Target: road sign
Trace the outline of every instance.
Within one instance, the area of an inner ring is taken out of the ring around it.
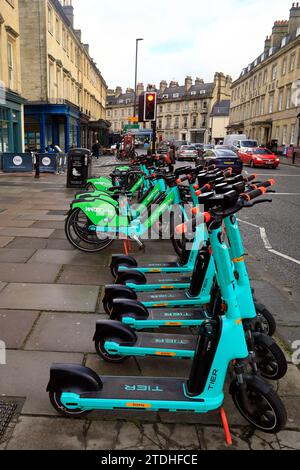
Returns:
[[[138,117],[134,116],[130,117],[128,119],[129,122],[138,123]]]
[[[126,125],[123,127],[123,131],[126,132],[129,130],[135,129],[139,129],[139,124],[132,124],[130,125]]]

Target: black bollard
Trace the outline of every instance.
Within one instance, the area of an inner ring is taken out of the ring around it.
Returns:
[[[35,179],[39,179],[40,177],[40,157],[38,153],[36,153],[35,156],[36,160],[35,169]]]

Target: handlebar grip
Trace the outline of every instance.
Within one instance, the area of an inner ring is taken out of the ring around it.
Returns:
[[[223,171],[223,174],[225,178],[227,178],[231,176],[233,171],[231,167]]]
[[[176,225],[175,231],[178,235],[183,234],[194,231],[196,227],[200,224],[199,219],[198,217],[193,217],[193,218],[184,223],[177,226]],[[210,213],[209,212],[205,212],[199,215],[203,217],[201,217],[201,223],[209,223],[211,219],[212,218]]]
[[[206,168],[208,171],[212,171],[216,169],[217,168],[216,165],[213,164],[206,167]]]
[[[242,194],[241,196],[244,200],[249,201],[250,201],[256,198],[257,197],[261,196],[261,195],[266,193],[266,191],[267,191],[265,187],[261,187],[261,188],[256,189],[247,193]]]
[[[270,179],[267,181],[259,184],[259,187],[267,188],[275,185],[276,184],[276,180],[272,179]]]
[[[247,183],[248,183],[256,179],[257,178],[257,174],[254,174],[247,177],[244,177],[244,181]]]
[[[180,184],[188,180],[190,180],[191,176],[192,175],[187,175],[179,177],[176,181],[177,184]]]

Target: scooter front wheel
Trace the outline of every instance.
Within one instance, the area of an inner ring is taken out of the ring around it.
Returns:
[[[67,408],[62,404],[61,399],[62,392],[56,392],[50,391],[49,394],[49,398],[52,405],[55,410],[62,415],[69,418],[78,418],[85,417],[88,413],[89,415],[90,411],[84,411],[80,409],[76,409],[72,410]]]
[[[126,361],[130,356],[123,356],[110,354],[105,348],[105,344],[106,338],[103,338],[95,340],[94,345],[95,343],[95,349],[98,355],[107,362],[114,363],[122,363]]]
[[[275,334],[277,325],[274,317],[268,309],[263,306],[260,308],[256,306],[256,309],[257,317],[254,322],[254,331],[261,332],[259,333],[264,333],[269,336],[273,336]]]
[[[245,419],[255,428],[264,432],[273,434],[277,433],[283,429],[287,420],[286,410],[281,400],[275,391],[271,388],[265,388],[265,383],[258,380],[249,379],[244,376],[244,381],[245,391],[236,381],[231,384],[230,390],[233,400],[238,410]]]
[[[253,334],[256,362],[260,375],[265,378],[269,380],[279,380],[284,377],[287,371],[287,361],[282,350],[281,349],[272,338],[264,334],[258,333]]]

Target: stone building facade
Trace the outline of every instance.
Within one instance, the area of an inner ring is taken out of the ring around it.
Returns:
[[[20,52],[19,4],[18,6],[18,0],[0,0],[0,153],[4,153],[11,152],[15,153],[22,152],[23,148],[23,107],[24,99],[22,98],[21,77]]]
[[[279,146],[294,144],[299,146],[300,92],[300,8],[299,3],[293,3],[288,21],[275,21],[271,36],[266,38],[263,52],[247,67],[243,69],[241,75],[232,85],[230,116],[228,133],[244,133],[250,138],[257,139],[260,144],[267,144],[274,139],[278,140]]]
[[[105,121],[105,108],[107,87],[105,81],[89,53],[89,46],[82,43],[81,30],[74,30],[74,15],[72,0],[21,0],[20,5],[20,20],[21,60],[23,92],[27,102],[25,108],[25,145],[28,149],[37,148],[43,152],[52,145],[57,145],[65,151],[74,146],[91,147],[97,137],[103,142],[108,131],[109,124]]]
[[[192,142],[206,143],[211,141],[210,116],[213,106],[219,101],[230,99],[230,89],[232,82],[231,77],[226,76],[222,73],[216,73],[213,82],[207,83],[197,77],[194,83],[191,77],[186,77],[184,85],[180,85],[175,81],[171,81],[169,85],[164,80],[160,82],[159,89],[156,90],[158,94],[157,119],[157,134],[159,140],[182,140]],[[134,96],[134,90],[128,88],[124,95],[121,88],[117,87],[115,91],[108,94],[106,118],[112,122],[112,131],[116,133],[120,133],[124,125],[128,124],[128,116],[133,116]],[[143,84],[139,84],[137,88],[138,97],[144,90]],[[155,90],[155,86],[148,85],[147,90]],[[226,133],[225,126],[222,133],[222,138]]]

